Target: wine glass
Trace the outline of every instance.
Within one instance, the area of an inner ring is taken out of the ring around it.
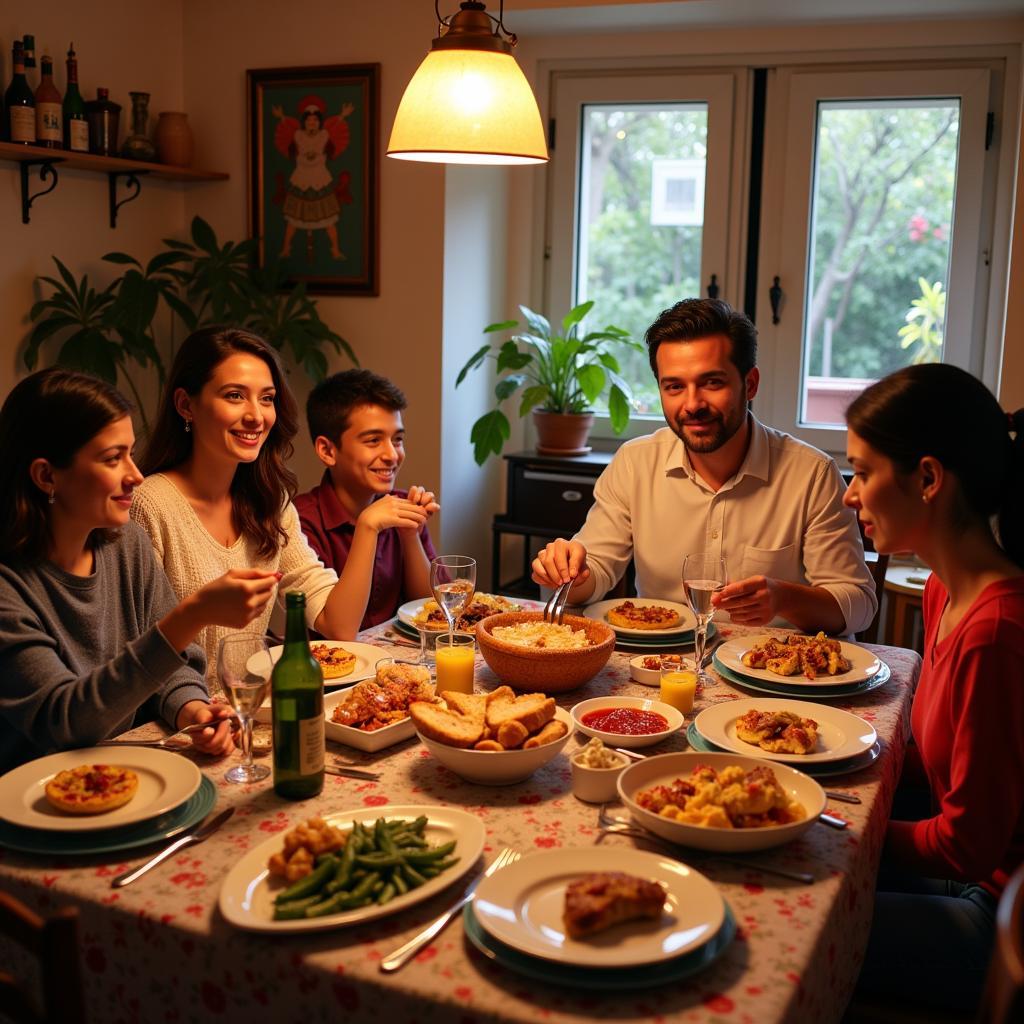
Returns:
[[[444,614],[449,626],[448,632],[450,644],[456,620],[471,602],[475,592],[476,574],[476,561],[468,556],[454,555],[437,556],[430,563],[430,583],[434,597]]]
[[[225,777],[229,782],[248,783],[259,781],[271,773],[267,766],[254,764],[252,752],[252,728],[253,716],[262,705],[269,691],[273,662],[264,638],[255,634],[241,633],[222,638],[218,652],[218,675],[228,700],[241,720],[243,763],[228,770]]]
[[[713,617],[715,610],[711,600],[713,594],[724,587],[727,579],[725,562],[722,558],[708,551],[687,555],[684,561],[682,573],[683,584],[688,603],[696,618],[695,639],[695,667],[700,685],[706,683],[707,679],[703,666],[708,624]]]

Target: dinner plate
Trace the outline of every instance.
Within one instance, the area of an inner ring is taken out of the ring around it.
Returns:
[[[416,599],[400,605],[396,616],[398,621],[416,630],[414,619],[421,611],[426,599]],[[540,610],[544,609],[544,603],[529,599],[504,595],[494,595],[488,594],[488,596],[500,596],[518,605],[520,610]]]
[[[888,683],[891,677],[891,671],[887,663],[881,662],[879,672],[871,679],[853,686],[841,686],[829,689],[817,688],[811,690],[797,686],[791,686],[784,682],[778,684],[745,678],[733,672],[717,660],[717,649],[713,656],[713,664],[715,669],[722,678],[731,685],[777,697],[793,697],[803,700],[808,700],[813,697],[817,701],[845,700],[866,694]],[[782,681],[788,677],[777,677]]]
[[[378,647],[363,643],[352,641],[319,640],[310,642],[311,649],[314,645],[324,645],[330,648],[341,648],[356,656],[356,665],[352,672],[341,677],[324,680],[325,689],[349,686],[364,679],[375,677],[375,665],[377,661],[389,656],[387,652]],[[270,654],[275,665],[281,656],[284,645],[277,645],[270,648]]]
[[[880,755],[883,743],[879,739],[868,752],[846,761],[806,765],[803,770],[808,775],[815,778],[833,777],[851,774],[860,771],[874,763]],[[708,741],[697,731],[692,721],[685,734],[690,747],[697,752],[714,753],[723,752],[721,748]]]
[[[701,947],[679,957],[648,965],[615,969],[594,969],[553,962],[526,955],[500,942],[482,928],[474,913],[473,904],[468,903],[463,914],[464,929],[468,939],[477,950],[490,960],[520,974],[549,984],[595,991],[618,991],[634,989],[647,989],[679,981],[707,968],[718,959],[731,943],[736,933],[735,920],[727,903],[723,924],[718,933]]]
[[[129,825],[155,817],[181,805],[199,789],[202,776],[197,766],[190,760],[177,753],[160,749],[125,745],[121,747],[92,747],[65,751],[39,758],[18,767],[0,777],[0,818],[16,826],[55,832],[83,833]],[[45,795],[45,786],[58,772],[89,764],[102,764],[128,768],[138,775],[138,789],[132,799],[122,806],[106,812],[81,816],[65,813],[50,804]]]
[[[348,690],[339,690],[324,697],[325,727],[326,738],[367,752],[375,752],[416,735],[415,725],[409,716],[380,729],[369,731],[331,721],[335,706],[348,700],[352,691]]]
[[[641,598],[619,598],[599,601],[585,607],[582,612],[584,616],[609,625],[619,637],[640,638],[666,638],[693,631],[696,625],[695,616],[687,605],[675,601]],[[655,605],[671,609],[680,615],[680,621],[673,627],[662,629],[633,629],[612,624],[606,617],[608,611],[622,604],[627,600],[631,601],[635,606],[644,607]]]
[[[373,822],[378,818],[414,820],[421,815],[429,817],[424,836],[433,846],[455,840],[457,844],[453,854],[459,858],[457,863],[423,885],[395,898],[383,905],[376,904],[315,918],[275,921],[272,916],[274,898],[284,885],[268,883],[267,863],[271,855],[281,850],[283,836],[274,836],[250,850],[236,862],[222,884],[219,899],[220,911],[227,921],[242,929],[258,932],[297,932],[325,930],[363,922],[401,912],[437,894],[471,871],[483,849],[485,830],[479,817],[453,808],[427,805],[389,806],[362,808],[322,814],[323,819],[344,831],[349,831],[352,821]]]
[[[801,674],[782,676],[764,669],[751,668],[743,664],[742,656],[754,646],[769,639],[770,634],[751,636],[740,636],[724,642],[715,650],[715,658],[736,675],[764,682],[775,683],[783,682],[788,686],[806,688],[833,688],[837,686],[861,684],[871,679],[880,671],[881,663],[875,655],[864,648],[846,641],[840,641],[843,656],[853,664],[849,671],[834,675],[821,675],[813,679],[808,679]]]
[[[590,968],[617,968],[646,965],[677,958],[707,943],[719,932],[725,917],[725,903],[715,886],[703,875],[679,861],[658,854],[629,848],[593,847],[556,849],[526,856],[479,883],[473,896],[474,912],[482,928],[495,939],[524,954],[557,963]],[[566,886],[588,872],[621,871],[664,884],[667,897],[660,920],[627,921],[580,941],[568,936],[562,918]]]
[[[695,640],[695,633],[690,630],[681,633],[668,636],[658,635],[656,631],[652,631],[653,636],[646,638],[638,636],[616,636],[616,649],[649,652],[663,651],[670,652],[682,647],[693,647]],[[709,642],[716,634],[717,630],[712,621],[707,628],[707,638]]]
[[[843,761],[862,754],[871,749],[877,740],[877,730],[862,718],[840,709],[791,698],[746,698],[737,700],[726,700],[707,708],[696,717],[694,724],[703,737],[721,748],[802,767],[810,764]],[[770,712],[791,712],[801,717],[809,717],[817,723],[818,734],[815,748],[807,754],[771,752],[741,739],[737,733],[737,720],[751,710]]]
[[[86,833],[66,833],[27,828],[0,823],[0,846],[22,852],[46,855],[66,855],[79,856],[110,853],[155,843],[175,836],[203,820],[216,804],[217,794],[215,784],[205,776],[196,792],[180,806],[157,818],[132,825]]]

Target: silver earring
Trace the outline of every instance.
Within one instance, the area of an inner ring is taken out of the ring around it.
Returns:
[[[55,502],[55,489],[51,487],[48,497],[48,504],[53,505]]]
[[[191,432],[191,422],[189,419],[185,419],[184,424],[184,429],[186,433]]]

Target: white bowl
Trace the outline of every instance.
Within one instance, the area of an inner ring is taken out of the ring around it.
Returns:
[[[634,749],[654,745],[670,736],[681,728],[685,720],[683,715],[674,707],[658,700],[626,696],[610,696],[589,699],[576,704],[570,711],[576,729],[588,736],[600,738],[606,746]],[[632,708],[656,713],[665,718],[668,724],[667,728],[655,733],[636,735],[608,732],[585,725],[582,720],[584,715],[598,710],[611,708]]]
[[[430,739],[417,732],[421,741],[435,758],[456,774],[467,781],[485,785],[507,785],[523,781],[560,753],[571,735],[572,723],[569,714],[558,706],[555,717],[567,726],[567,733],[558,740],[534,748],[503,751],[480,751],[449,746]]]
[[[660,668],[650,669],[643,666],[644,660],[652,657],[660,660],[660,655],[644,654],[630,658],[630,673],[633,680],[643,685],[660,687]]]
[[[618,777],[618,795],[636,821],[654,833],[674,843],[719,852],[739,852],[763,849],[784,844],[796,838],[813,826],[826,804],[825,792],[816,781],[787,765],[732,753],[683,752],[650,757],[629,766]],[[746,768],[769,767],[787,792],[805,808],[808,817],[798,822],[761,828],[720,828],[691,825],[660,816],[639,806],[634,798],[639,791],[661,784],[669,784],[678,777],[688,777],[693,769],[702,763],[720,771],[731,764]]]
[[[351,690],[344,690],[326,695],[324,699],[325,727],[326,740],[342,743],[365,752],[374,752],[412,737],[415,733],[415,726],[411,718],[407,717],[377,730],[369,731],[331,721],[335,707],[346,702],[351,695]]]
[[[578,799],[592,803],[604,803],[614,801],[617,796],[617,779],[629,762],[625,756],[611,751],[618,763],[608,768],[596,768],[582,764],[576,758],[582,752],[581,748],[570,756],[572,792]]]

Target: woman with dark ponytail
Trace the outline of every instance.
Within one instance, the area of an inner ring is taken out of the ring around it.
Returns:
[[[888,824],[871,938],[860,983],[863,992],[967,1009],[977,1004],[994,939],[996,905],[1007,880],[1024,858],[1024,410],[1008,416],[985,386],[967,372],[949,365],[931,364],[904,368],[866,389],[848,408],[848,456],[855,473],[845,498],[880,553],[913,552],[932,569],[923,600],[925,641],[924,662],[910,717],[915,744],[908,748],[900,791],[916,785],[929,793],[931,806],[921,820],[893,820]]]

